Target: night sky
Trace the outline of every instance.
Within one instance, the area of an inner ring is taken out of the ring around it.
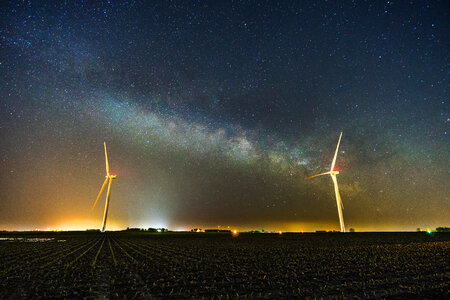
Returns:
[[[90,211],[105,177],[103,141],[107,142],[111,171],[119,176],[113,183],[107,228],[146,227],[166,227],[174,229],[230,227],[242,230],[254,229],[299,231],[340,229],[331,177],[327,176],[306,180],[308,176],[328,171],[341,130],[343,134],[336,164],[346,227],[358,230],[413,230],[417,227],[449,226],[450,214],[450,111],[449,101],[450,5],[447,1],[66,1],[1,1],[0,17],[0,229],[100,228],[105,198]]]

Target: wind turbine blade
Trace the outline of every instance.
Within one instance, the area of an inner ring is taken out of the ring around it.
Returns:
[[[310,179],[316,177],[330,174],[330,170],[329,172],[327,172],[315,175],[308,177],[308,179]]]
[[[102,227],[101,231],[104,232],[105,230],[107,217],[109,206],[110,194],[111,188],[112,178],[109,178],[109,182],[108,187],[106,201],[105,205],[105,209],[104,214]]]
[[[93,206],[92,209],[92,211],[95,207],[105,187],[108,180],[108,178],[106,178],[103,185],[102,186],[102,187]]]
[[[106,201],[107,199],[107,204],[109,204],[110,195],[112,180],[112,178],[110,178],[108,186],[107,194]]]
[[[344,208],[340,195],[339,191],[338,186],[337,180],[335,176],[331,176],[334,184],[335,191],[336,197],[342,208],[343,210]]]
[[[343,206],[339,192],[336,176],[337,175],[332,174],[331,176],[334,184],[335,189],[337,206],[339,217],[341,232],[345,232],[345,227],[343,215],[342,211],[343,207]]]
[[[108,176],[109,174],[109,166],[107,153],[106,142],[104,142],[105,154],[106,166],[106,170]]]
[[[331,166],[330,171],[333,171],[334,170],[334,166],[335,166],[337,156],[340,143],[342,135],[342,132],[341,132],[337,146],[336,150]]]

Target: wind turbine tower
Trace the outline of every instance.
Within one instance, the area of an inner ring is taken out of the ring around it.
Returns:
[[[334,157],[331,166],[330,171],[312,176],[308,178],[312,178],[324,175],[330,175],[332,179],[334,186],[338,211],[340,223],[341,232],[345,232],[345,228],[342,210],[343,209],[343,205],[339,192],[337,180],[336,175],[340,172],[334,169],[338,152],[339,147],[342,135],[342,131],[339,138],[339,139]]]
[[[117,175],[111,175],[109,172],[109,166],[107,153],[106,142],[104,142],[105,155],[106,165],[106,178],[99,193],[95,202],[92,208],[93,209],[94,209],[106,185],[108,182],[108,187],[107,191],[105,207],[102,225],[101,232],[104,232],[105,230],[107,217],[109,205],[111,186],[112,180],[117,178]]]

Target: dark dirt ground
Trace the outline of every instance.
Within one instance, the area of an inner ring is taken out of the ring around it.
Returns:
[[[450,233],[346,233],[276,234],[240,233],[237,237],[227,233],[157,233],[135,232],[62,232],[58,233],[0,233],[0,299],[78,298],[97,299],[116,298],[165,299],[169,298],[244,299],[321,298],[388,298],[395,299],[412,298],[427,299],[449,298],[450,269],[449,265]],[[50,238],[46,242],[35,238]]]

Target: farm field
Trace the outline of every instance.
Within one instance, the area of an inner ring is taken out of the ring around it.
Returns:
[[[171,233],[109,232],[105,234],[93,232],[60,233],[0,233],[0,299],[78,298],[97,299],[154,298],[158,299],[203,298],[226,299],[314,297],[345,298],[351,297],[366,298],[448,298],[450,274],[448,255],[450,251],[450,233],[366,233],[264,234],[242,233],[235,237],[225,233]]]

